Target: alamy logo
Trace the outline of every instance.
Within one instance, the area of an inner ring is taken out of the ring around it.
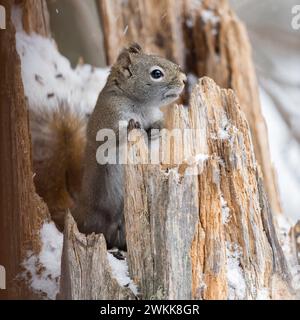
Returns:
[[[0,29],[6,29],[6,11],[4,6],[0,5]]]
[[[291,24],[293,29],[296,30],[300,30],[300,4],[298,5],[296,5],[292,7],[292,11],[293,17]]]
[[[6,273],[5,269],[1,264],[0,267],[0,290],[5,290],[6,288]]]

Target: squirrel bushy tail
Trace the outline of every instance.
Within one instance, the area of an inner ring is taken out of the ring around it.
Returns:
[[[54,109],[41,108],[30,111],[30,123],[32,138],[33,156],[34,180],[37,192],[44,200],[47,204],[53,220],[61,231],[64,225],[64,220],[67,209],[72,209],[75,199],[80,191],[82,174],[82,165],[86,139],[86,131],[87,116],[79,112],[75,111],[66,102],[62,102]]]

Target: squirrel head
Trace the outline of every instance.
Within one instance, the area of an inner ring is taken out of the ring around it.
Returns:
[[[116,63],[113,65],[108,82],[115,85],[122,91],[122,93],[139,104],[149,106],[158,106],[158,107],[169,104],[177,99],[182,92],[183,91],[186,79],[186,75],[183,73],[178,65],[168,60],[158,56],[145,54],[142,49],[138,44],[134,43],[120,53]]]

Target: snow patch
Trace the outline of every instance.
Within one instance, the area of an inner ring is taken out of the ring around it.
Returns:
[[[185,171],[185,175],[188,176],[194,175],[198,175],[202,173],[204,167],[204,163],[209,159],[209,155],[200,153],[194,156],[191,156],[183,161],[183,163],[187,164],[188,166]]]
[[[238,245],[227,242],[226,245],[227,263],[227,267],[228,291],[228,299],[231,300],[236,300],[236,299],[240,300],[245,299],[246,293],[246,285],[244,277],[242,268],[240,266],[241,251]]]
[[[262,288],[258,290],[257,293],[256,300],[270,300],[270,292],[268,288]]]
[[[209,155],[205,154],[198,154],[194,157],[194,161],[198,164],[200,163],[201,164],[207,160],[209,159]]]
[[[289,233],[292,226],[292,224],[287,217],[281,214],[277,214],[276,216],[277,220],[279,235],[278,233],[279,240],[281,245],[289,267],[291,273],[292,281],[292,285],[295,290],[298,291],[300,290],[300,266],[298,262],[298,260],[295,254],[294,255],[293,244],[290,242],[292,241]]]
[[[224,140],[230,139],[228,138],[230,137],[228,132],[224,129],[220,129],[218,132],[219,139]]]
[[[207,23],[211,22],[213,26],[214,25],[218,25],[216,24],[219,23],[220,19],[220,17],[215,14],[212,10],[204,10],[201,12],[201,16],[204,22]]]
[[[186,26],[191,29],[192,27],[193,29],[194,24],[194,20],[190,17],[186,19]]]
[[[34,110],[36,108],[46,107],[50,109],[57,107],[59,101],[67,101],[74,111],[87,113],[88,114],[92,112],[97,100],[99,94],[106,82],[109,72],[109,68],[95,68],[90,65],[79,65],[74,69],[72,69],[69,60],[59,53],[55,43],[52,39],[45,38],[39,35],[33,33],[29,35],[20,29],[16,34],[16,38],[17,50],[21,59],[22,73],[22,77],[25,93],[28,99],[30,108]]]
[[[222,223],[225,224],[229,222],[230,218],[230,210],[225,199],[224,198],[222,193],[220,197],[222,212]]]
[[[61,259],[63,243],[63,234],[59,232],[53,222],[44,222],[40,231],[40,238],[42,246],[39,254],[37,255],[30,252],[27,253],[27,258],[23,261],[22,266],[25,270],[20,276],[21,278],[25,280],[33,291],[41,294],[46,298],[53,300],[55,300],[56,296],[59,291],[59,283],[61,271]]]
[[[110,265],[112,272],[113,277],[117,280],[118,284],[123,287],[129,287],[136,297],[138,294],[138,289],[136,285],[133,281],[134,280],[130,279],[128,269],[128,265],[126,260],[120,260],[116,258],[112,254],[108,252],[107,255],[108,261]]]

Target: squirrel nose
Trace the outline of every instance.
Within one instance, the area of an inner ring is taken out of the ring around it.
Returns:
[[[185,85],[187,81],[187,76],[182,72],[180,74],[180,79]]]

